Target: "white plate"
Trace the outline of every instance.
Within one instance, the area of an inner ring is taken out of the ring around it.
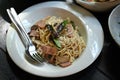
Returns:
[[[11,27],[9,29],[7,34],[7,38],[6,42],[7,48],[8,51],[10,56],[15,63],[22,69],[30,73],[38,76],[49,77],[61,77],[71,75],[83,70],[93,63],[99,55],[101,51],[103,46],[104,38],[103,31],[101,25],[98,21],[92,14],[80,7],[74,4],[71,4],[63,2],[54,1],[52,2],[47,2],[38,4],[28,8],[21,13],[19,15],[20,19],[21,17],[22,22],[27,30],[31,27],[30,26],[34,24],[35,20],[39,19],[41,16],[38,14],[41,12],[41,8],[46,8],[53,7],[65,9],[76,15],[84,24],[86,28],[87,34],[87,44],[86,48],[81,56],[76,60],[75,61],[71,66],[64,68],[58,67],[45,63],[45,64],[41,66],[42,65],[36,65],[27,61],[24,55],[25,53],[25,49],[15,30]],[[47,16],[48,14],[46,10]],[[66,14],[65,16],[67,16]]]
[[[112,36],[116,43],[120,46],[120,5],[119,5],[115,7],[111,13],[109,17],[108,23],[110,32]]]

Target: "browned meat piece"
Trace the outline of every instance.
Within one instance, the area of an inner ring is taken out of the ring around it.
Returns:
[[[60,66],[62,67],[66,67],[71,65],[73,63],[69,62],[64,62],[66,63],[61,63]]]
[[[71,24],[67,24],[66,26],[67,28],[67,32],[66,33],[69,38],[73,37],[73,32],[74,30]]]
[[[29,34],[31,37],[39,36],[39,33],[34,30],[31,30]]]
[[[41,28],[42,29],[44,29],[46,24],[45,25],[45,20],[41,20],[39,21],[35,24],[35,25]]]
[[[42,51],[44,56],[48,61],[50,63],[54,63],[55,62],[54,58],[57,52],[57,49],[55,47],[47,46],[43,45],[45,46],[41,46]]]

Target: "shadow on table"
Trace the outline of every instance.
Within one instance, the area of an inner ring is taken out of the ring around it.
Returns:
[[[9,22],[10,22],[10,20],[7,13],[6,9],[12,7],[14,7],[16,9],[17,13],[19,13],[24,9],[35,3],[37,1],[38,3],[38,0],[34,1],[35,0],[0,0],[0,17],[1,15],[3,19]],[[42,1],[44,0],[40,0]]]
[[[33,5],[41,2],[52,1],[65,1],[63,0],[0,0],[0,14],[6,21],[10,22],[10,20],[6,11],[7,8],[14,7],[16,10],[18,14],[25,9]]]
[[[2,18],[3,18],[7,21],[9,22],[10,21],[7,14],[6,9],[9,8],[10,4],[9,4],[8,0],[0,0],[0,16],[2,16]]]
[[[101,67],[100,65],[100,69],[104,71],[106,74],[106,75],[110,76],[112,80],[120,80],[120,76],[119,78],[120,73],[119,70],[120,72],[120,67],[119,63],[120,59],[119,52],[120,54],[120,49],[118,45],[113,41],[113,43],[111,43],[107,46],[109,47],[105,47],[107,48],[103,50],[104,53],[108,53],[107,54],[103,54],[102,57],[104,61],[104,63],[102,63]]]

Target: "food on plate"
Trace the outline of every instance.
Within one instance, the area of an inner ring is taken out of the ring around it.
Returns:
[[[62,67],[66,67],[71,65],[74,61],[75,60],[79,57],[85,48],[86,46],[85,42],[83,38],[80,34],[78,29],[79,27],[75,25],[74,21],[70,20],[70,18],[62,19],[64,18],[53,16],[50,16],[46,17],[44,19],[40,20],[34,24],[31,28],[31,32],[30,30],[29,35],[31,39],[35,45],[38,52],[40,54],[46,59],[48,63],[50,63],[54,65],[58,65]]]
[[[101,2],[112,1],[116,1],[114,0],[84,0],[82,1],[94,2]]]

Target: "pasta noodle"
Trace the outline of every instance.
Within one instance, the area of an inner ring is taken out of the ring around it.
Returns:
[[[78,34],[78,26],[75,25],[74,22],[69,19],[70,18],[63,19],[60,17],[53,16],[49,16],[39,21],[31,27],[31,31],[29,32],[29,36],[30,36],[37,49],[37,50],[48,62],[52,64],[61,66],[62,67],[66,67],[72,64],[76,58],[77,59],[80,56],[83,50],[85,49],[86,45],[84,39],[83,41],[83,37]]]

